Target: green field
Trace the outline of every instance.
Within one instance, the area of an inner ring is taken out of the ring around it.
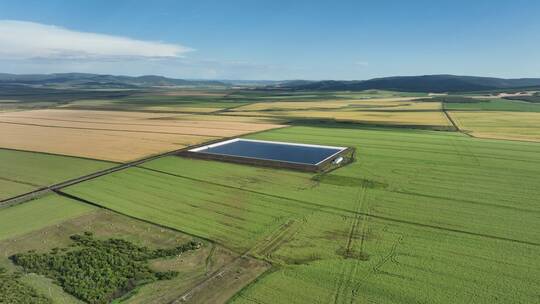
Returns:
[[[113,166],[114,163],[71,157],[56,155],[0,149],[0,160],[2,164],[0,167],[0,200],[1,200],[46,186],[81,176]]]
[[[540,112],[540,104],[530,103],[518,100],[514,101],[502,99],[493,99],[489,100],[477,100],[480,102],[472,103],[445,103],[444,107],[448,110],[467,111],[508,111],[531,112]]]
[[[6,239],[20,235],[52,225],[84,214],[97,209],[88,205],[83,204],[55,195],[48,195],[39,199],[26,203],[0,209],[0,240]]]
[[[234,303],[411,303],[425,302],[452,303],[533,302],[538,299],[534,286],[540,285],[540,267],[535,258],[540,242],[540,207],[535,200],[540,194],[540,145],[532,143],[472,139],[458,133],[389,129],[374,129],[335,124],[326,128],[301,126],[260,133],[251,138],[357,147],[357,162],[323,176],[289,171],[169,157],[145,164],[144,168],[133,168],[70,187],[65,191],[122,213],[179,229],[214,240],[239,252],[249,250],[250,254],[274,262],[274,269],[235,297]]]

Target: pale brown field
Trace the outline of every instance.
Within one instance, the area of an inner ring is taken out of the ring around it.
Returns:
[[[236,108],[231,111],[269,111],[292,110],[337,109],[358,110],[362,109],[371,110],[437,110],[441,108],[440,102],[421,102],[411,101],[416,98],[406,97],[401,98],[366,99],[350,100],[328,100],[320,101],[290,102],[281,101],[273,102],[264,102],[251,104]]]
[[[276,116],[282,118],[324,119],[329,119],[339,121],[364,123],[368,123],[381,125],[418,126],[436,126],[446,128],[451,127],[451,124],[441,111],[351,111],[343,111],[339,110],[327,111],[311,111],[304,110],[300,111],[252,112],[227,112],[228,115],[268,116]]]
[[[150,113],[107,111],[49,110],[35,110],[13,113],[0,113],[0,147],[52,153],[123,162],[137,159],[147,156],[177,149],[215,139],[240,135],[275,128],[283,126],[278,124],[228,121],[216,121],[198,120],[195,116],[169,115]]]
[[[494,111],[453,111],[449,114],[458,125],[460,129],[476,137],[513,140],[533,141],[540,142],[540,113],[536,112],[516,112]]]

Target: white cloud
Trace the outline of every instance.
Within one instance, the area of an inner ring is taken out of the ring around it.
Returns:
[[[181,45],[150,41],[137,40],[125,37],[102,34],[75,31],[56,26],[24,21],[8,20],[0,20],[0,59],[34,59],[38,58],[49,59],[112,59],[135,58],[176,58],[181,57],[192,49]]]

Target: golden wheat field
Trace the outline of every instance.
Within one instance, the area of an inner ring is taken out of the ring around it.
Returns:
[[[332,100],[295,102],[287,101],[263,102],[251,104],[236,108],[231,111],[279,111],[284,110],[331,109],[364,110],[436,110],[441,109],[441,102],[424,102],[414,101],[414,98],[408,97],[404,97],[402,98],[363,99],[353,100]]]
[[[458,125],[460,129],[476,137],[513,140],[536,141],[540,141],[540,113],[536,112],[521,112],[499,111],[451,111],[450,115]]]
[[[146,156],[177,149],[215,139],[281,127],[277,124],[231,121],[225,121],[213,122],[205,120],[198,120],[196,116],[171,115],[171,117],[163,114],[130,112],[63,110],[36,110],[22,112],[0,113],[0,147],[52,153],[123,162],[138,159]]]
[[[297,119],[325,119],[346,122],[368,123],[372,124],[383,125],[414,126],[431,126],[445,128],[451,128],[451,124],[445,116],[442,111],[343,111],[339,110],[327,111],[320,111],[298,110],[299,111],[253,112],[228,112],[227,115],[263,116]]]

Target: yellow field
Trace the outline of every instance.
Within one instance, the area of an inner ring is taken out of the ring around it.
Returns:
[[[453,111],[449,113],[453,119],[463,131],[467,132],[476,137],[513,140],[536,141],[540,141],[540,113],[536,112],[516,112],[494,111]]]
[[[233,136],[280,127],[278,124],[228,121],[215,121],[199,120],[196,116],[186,115],[170,115],[150,113],[107,111],[49,110],[35,110],[12,113],[0,113],[0,147],[78,156],[115,161],[128,161],[159,153],[173,150],[214,139]]]
[[[325,119],[332,119],[338,121],[368,123],[381,125],[418,126],[436,126],[446,128],[451,127],[451,124],[441,111],[362,111],[345,111],[339,110],[327,111],[309,111],[305,110],[301,111],[251,112],[228,112],[229,115],[264,116],[273,116],[283,118]]]
[[[421,102],[411,101],[415,98],[403,97],[405,98],[364,99],[354,100],[331,100],[317,101],[295,102],[287,102],[283,101],[273,102],[264,102],[251,104],[236,108],[232,111],[269,111],[292,110],[312,110],[335,109],[358,110],[364,109],[369,110],[437,110],[441,108],[441,102]]]

